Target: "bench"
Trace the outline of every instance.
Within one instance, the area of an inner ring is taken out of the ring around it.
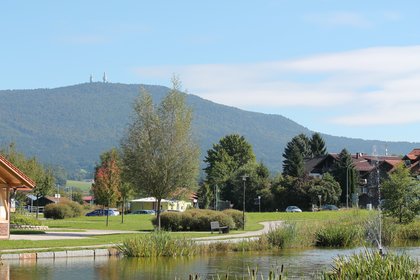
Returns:
[[[227,226],[220,226],[219,222],[217,221],[212,221],[214,222],[210,222],[211,233],[213,234],[213,231],[218,230],[220,234],[221,233],[229,233],[229,227]]]

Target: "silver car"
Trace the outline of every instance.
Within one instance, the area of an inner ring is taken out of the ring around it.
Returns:
[[[302,211],[299,207],[295,206],[289,206],[286,208],[286,212],[302,212]]]

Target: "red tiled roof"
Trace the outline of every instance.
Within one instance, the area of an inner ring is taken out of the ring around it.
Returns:
[[[16,187],[22,189],[31,189],[35,187],[36,183],[27,176],[20,170],[10,162],[4,157],[0,155],[0,166],[4,167],[10,174],[10,172],[14,173],[12,175],[17,181],[13,182],[14,187]]]
[[[416,148],[418,149],[414,149],[407,155],[412,155],[418,157],[420,156],[420,148]]]

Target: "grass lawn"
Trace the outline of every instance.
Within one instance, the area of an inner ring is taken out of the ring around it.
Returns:
[[[154,216],[148,215],[125,215],[123,225],[121,222],[121,216],[115,216],[109,217],[109,227],[106,226],[106,217],[84,217],[60,220],[46,220],[42,223],[53,229],[57,228],[61,228],[65,231],[85,229],[101,229],[118,230],[143,231],[152,231],[153,227],[151,221]],[[351,217],[365,217],[376,212],[375,211],[355,210],[342,210],[340,211],[306,212],[298,213],[273,212],[267,213],[246,213],[246,231],[254,231],[264,228],[258,223],[264,221],[274,221],[278,220],[289,221],[295,221],[299,223],[324,222],[342,220]],[[0,250],[4,249],[39,248],[57,248],[67,246],[83,246],[121,243],[123,239],[129,236],[133,236],[133,234],[116,234],[114,235],[101,235],[83,239],[69,240],[26,241],[20,240],[7,240],[0,242]],[[210,232],[174,232],[170,233],[176,237],[184,236],[188,238],[197,237],[210,236]],[[240,233],[244,231],[231,231],[231,233]]]
[[[41,223],[48,226],[51,228],[59,228],[86,229],[121,230],[144,231],[153,231],[153,226],[151,221],[154,216],[150,215],[124,215],[124,223],[121,223],[121,216],[109,216],[109,224],[107,228],[106,223],[106,216],[93,216],[89,217],[83,216],[82,217],[59,220],[46,220]]]
[[[66,187],[73,187],[78,188],[84,192],[84,193],[88,193],[90,191],[92,184],[91,182],[80,181],[68,180],[66,182]]]
[[[34,251],[40,252],[39,248],[45,248],[51,251],[56,251],[62,248],[77,246],[107,245],[112,244],[120,244],[126,238],[135,236],[145,233],[140,233],[138,234],[117,234],[103,235],[93,236],[88,238],[78,239],[56,240],[38,240],[34,241],[26,240],[4,240],[0,242],[0,250],[17,249],[29,249],[24,252],[29,252],[33,249],[38,249]],[[200,233],[173,233],[174,237],[180,237],[188,235],[188,237],[202,237],[208,235],[207,233]]]

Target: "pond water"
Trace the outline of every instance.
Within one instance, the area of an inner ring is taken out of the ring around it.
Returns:
[[[190,274],[198,274],[203,279],[217,279],[216,275],[224,275],[228,273],[232,275],[244,275],[248,269],[258,268],[259,272],[266,276],[270,270],[277,270],[283,265],[289,279],[313,279],[322,271],[330,268],[333,259],[339,255],[349,255],[364,249],[324,249],[302,250],[284,250],[278,253],[236,253],[185,258],[119,258],[115,257],[79,258],[73,258],[14,261],[4,261],[0,268],[0,279],[9,280],[44,279],[77,280],[103,279],[107,280],[128,279],[188,279]],[[420,259],[420,247],[410,247],[397,250],[401,252],[405,252],[414,258]]]

